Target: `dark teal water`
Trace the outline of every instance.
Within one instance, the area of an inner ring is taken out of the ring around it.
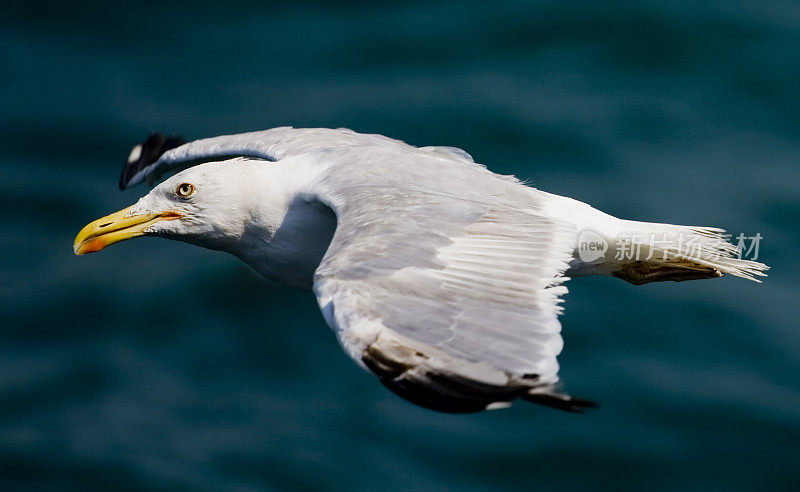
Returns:
[[[11,2],[0,5],[0,479],[4,489],[289,489],[624,489],[798,489],[800,485],[800,287],[797,257],[800,235],[800,6],[795,2],[604,2],[568,7],[559,2],[456,2],[332,5],[306,2],[275,5],[187,2],[178,5]],[[195,138],[281,126],[346,126],[360,131],[383,133],[419,145],[461,146],[496,172],[516,174],[544,190],[569,195],[624,218],[725,227],[733,233],[763,234],[759,258],[774,267],[762,286],[737,279],[633,287],[613,279],[578,279],[568,283],[561,375],[570,393],[601,401],[602,408],[582,417],[522,403],[508,410],[463,416],[432,413],[395,397],[341,353],[311,294],[284,289],[261,279],[231,256],[154,238],[127,242],[86,258],[72,256],[72,238],[85,223],[131,203],[147,190],[116,191],[117,174],[131,147],[154,129]]]

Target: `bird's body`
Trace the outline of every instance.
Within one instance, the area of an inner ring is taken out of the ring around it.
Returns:
[[[326,320],[349,355],[377,375],[392,390],[414,402],[438,410],[462,412],[502,406],[517,397],[576,411],[589,403],[557,392],[558,354],[563,346],[557,317],[567,277],[588,274],[614,275],[635,283],[715,277],[725,273],[751,278],[766,269],[764,265],[732,257],[735,248],[722,239],[720,230],[619,220],[580,202],[531,188],[512,177],[495,175],[458,148],[416,147],[378,135],[365,135],[347,130],[277,128],[272,130],[194,141],[161,139],[132,152],[120,186],[158,179],[162,173],[178,171],[130,208],[89,225],[76,240],[76,253],[91,252],[125,238],[150,233],[232,253],[264,276],[290,286],[313,289]],[[637,255],[628,258],[617,255],[619,245],[637,246]],[[601,248],[586,251],[581,237]]]

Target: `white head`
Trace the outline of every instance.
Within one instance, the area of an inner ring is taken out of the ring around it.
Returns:
[[[90,223],[81,230],[74,241],[74,252],[79,255],[98,251],[114,243],[141,236],[155,236],[178,240],[213,249],[227,251],[239,257],[265,276],[288,285],[309,287],[315,270],[325,251],[335,228],[336,220],[331,210],[317,201],[309,199],[300,190],[307,177],[294,171],[290,166],[256,159],[236,158],[228,161],[204,163],[185,170],[162,182],[134,205]]]
[[[253,179],[262,171],[263,161],[238,158],[229,161],[204,163],[185,170],[164,181],[130,207],[97,220],[85,226],[75,239],[74,250],[77,255],[98,251],[111,244],[143,235],[149,235],[179,240],[213,249],[229,249],[240,239],[252,219],[254,206],[263,207],[265,202],[262,198],[265,190],[256,184],[264,181]]]

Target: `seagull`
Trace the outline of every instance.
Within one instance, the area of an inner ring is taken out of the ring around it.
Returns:
[[[616,218],[579,201],[536,189],[511,176],[496,175],[459,148],[439,146],[418,147],[384,136],[339,129],[281,127],[268,130],[190,141],[155,133],[132,150],[120,176],[120,189],[146,182],[155,187],[132,206],[87,224],[76,237],[73,251],[80,256],[138,236],[163,237],[231,253],[265,277],[284,285],[313,291],[323,316],[346,353],[396,394],[420,406],[443,412],[463,413],[508,407],[516,398],[579,414],[597,403],[568,395],[559,381],[557,357],[563,348],[559,316],[568,278],[585,275],[613,276],[634,284],[713,278],[728,274],[756,281],[769,268],[764,264],[739,258],[737,247],[727,241],[723,229],[631,221]]]

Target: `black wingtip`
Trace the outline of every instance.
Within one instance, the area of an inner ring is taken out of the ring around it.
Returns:
[[[119,189],[123,190],[128,187],[135,176],[145,168],[158,160],[166,151],[183,145],[186,141],[181,136],[167,136],[161,133],[151,133],[145,141],[135,146],[132,150],[123,168],[119,181]]]
[[[521,395],[522,398],[530,402],[574,413],[585,413],[585,410],[599,408],[599,403],[591,400],[573,397],[567,395],[555,393],[534,393]]]

